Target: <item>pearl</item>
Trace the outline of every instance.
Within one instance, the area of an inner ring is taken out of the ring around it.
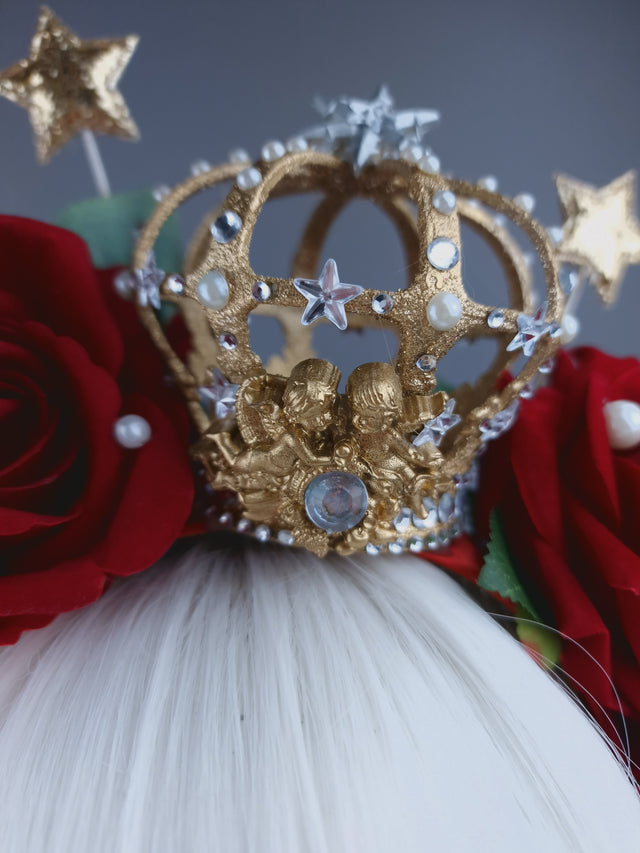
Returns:
[[[249,154],[244,148],[236,148],[228,153],[228,159],[231,164],[237,164],[248,163],[252,160]]]
[[[607,434],[610,446],[615,450],[628,450],[640,445],[640,405],[634,401],[624,400],[617,400],[605,404],[603,410]]]
[[[434,295],[429,302],[426,309],[428,322],[435,329],[439,331],[446,331],[455,327],[462,317],[462,306],[460,300],[455,294],[448,292],[441,292]]]
[[[133,298],[135,293],[135,279],[129,270],[123,270],[114,277],[113,285],[116,292],[121,298],[129,300]]]
[[[226,305],[229,297],[229,289],[228,284],[223,274],[217,270],[211,270],[203,275],[197,285],[196,290],[199,300],[207,307],[218,311]]]
[[[560,330],[560,339],[563,345],[572,341],[576,337],[580,330],[580,325],[578,319],[573,314],[565,314],[562,319]]]
[[[170,194],[171,190],[167,185],[157,185],[152,191],[152,196],[156,202],[160,202]]]
[[[198,176],[207,172],[210,171],[211,167],[210,163],[207,160],[201,159],[192,163],[190,167],[191,174],[194,176]]]
[[[151,428],[148,422],[142,416],[131,414],[122,417],[117,420],[114,425],[113,430],[114,437],[118,444],[127,449],[138,449],[145,445],[151,438]]]
[[[454,193],[448,190],[441,190],[434,193],[432,199],[433,207],[439,212],[445,215],[450,215],[454,212],[456,205],[456,197]]]

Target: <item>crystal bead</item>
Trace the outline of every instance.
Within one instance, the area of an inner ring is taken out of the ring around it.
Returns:
[[[236,349],[238,345],[237,338],[232,333],[228,332],[223,332],[219,337],[219,342],[222,348],[228,351],[232,351]]]
[[[408,546],[410,551],[417,553],[421,552],[424,548],[424,543],[422,539],[417,536],[412,536],[408,541]]]
[[[229,512],[225,512],[219,516],[218,522],[221,526],[228,527],[232,525],[233,521],[233,515]]]
[[[249,534],[252,530],[253,525],[249,519],[245,518],[241,518],[238,522],[236,528],[237,531],[242,534]]]
[[[430,354],[423,354],[416,360],[416,365],[420,371],[427,372],[431,372],[435,370],[437,365],[437,361],[436,357]]]
[[[419,164],[422,170],[428,173],[432,173],[434,174],[440,172],[440,160],[437,156],[433,154],[429,154],[421,159]]]
[[[368,495],[363,481],[355,475],[345,472],[335,471],[321,474],[312,479],[305,491],[305,508],[308,517],[315,525],[330,533],[343,532],[356,526],[366,514],[368,503]]]
[[[395,518],[393,523],[395,528],[399,533],[403,533],[407,531],[411,525],[412,513],[409,508],[406,507],[401,509],[399,513]]]
[[[302,152],[308,150],[309,145],[306,139],[302,136],[297,136],[287,141],[286,147],[286,151],[293,153],[297,153]]]
[[[448,190],[439,190],[433,194],[432,201],[433,207],[439,212],[445,215],[451,215],[454,211],[456,207],[456,197],[454,193]]]
[[[229,296],[229,289],[228,284],[223,274],[218,270],[210,270],[202,276],[196,287],[196,292],[201,303],[207,307],[216,310],[220,310],[227,304]]]
[[[273,140],[264,144],[261,150],[261,155],[262,159],[269,162],[274,161],[282,157],[286,153],[286,149],[283,143],[277,140]]]
[[[254,535],[257,540],[262,543],[265,543],[269,541],[271,534],[269,527],[263,524],[261,524],[256,527]]]
[[[414,514],[413,521],[414,526],[419,529],[428,529],[433,527],[436,523],[438,519],[438,509],[436,503],[430,497],[425,497],[423,500],[423,506],[426,512],[426,518],[421,518],[416,514]]]
[[[427,318],[430,325],[435,329],[439,331],[446,331],[456,327],[462,316],[462,306],[460,300],[455,294],[448,292],[439,292],[432,297],[427,306]]]
[[[487,322],[488,326],[493,329],[500,328],[504,324],[505,320],[505,315],[503,311],[499,309],[495,309],[488,314]]]
[[[450,520],[453,516],[455,512],[455,504],[454,497],[448,493],[444,493],[440,498],[438,509],[438,517],[440,522],[444,523]]]
[[[538,372],[542,374],[548,374],[552,373],[555,365],[553,358],[549,358],[542,363],[538,369]]]
[[[171,274],[166,281],[166,287],[169,292],[175,295],[180,295],[184,293],[184,288],[185,284],[184,279],[180,276],[176,274]]]
[[[152,194],[153,198],[156,202],[160,202],[170,194],[171,190],[167,185],[158,185],[152,190]]]
[[[265,281],[257,280],[252,286],[252,296],[256,302],[262,303],[266,302],[271,298],[272,292],[270,287]]]
[[[211,170],[211,165],[207,160],[201,159],[195,161],[191,164],[190,171],[193,176],[197,176],[205,173]]]
[[[280,544],[285,546],[289,546],[293,545],[295,541],[295,537],[290,531],[284,530],[280,530],[277,534],[277,540]]]
[[[233,211],[225,211],[210,225],[210,232],[214,240],[219,243],[224,244],[228,243],[235,238],[242,228],[242,221],[237,213]]]
[[[386,314],[392,309],[394,302],[390,294],[380,293],[372,298],[372,308],[375,313],[382,315]]]
[[[428,535],[425,541],[428,550],[435,551],[440,547],[440,542],[438,537],[433,533]]]
[[[408,162],[413,163],[419,163],[425,156],[425,152],[421,145],[411,145],[404,149],[401,154],[402,158]]]
[[[381,547],[373,543],[367,543],[365,549],[366,553],[372,556],[378,556],[381,551]]]
[[[132,299],[135,293],[135,279],[131,272],[127,270],[123,270],[114,277],[113,284],[116,293],[122,298],[127,300]]]
[[[492,175],[488,175],[483,177],[478,180],[478,186],[482,188],[491,192],[497,192],[498,188],[498,179]]]
[[[388,544],[388,549],[391,554],[396,555],[402,554],[404,550],[405,544],[401,538],[395,541]]]
[[[229,152],[228,159],[231,164],[237,164],[248,163],[252,160],[249,154],[244,148],[236,148]]]
[[[530,383],[526,383],[523,387],[519,393],[519,397],[522,399],[532,399],[535,393],[535,387]]]
[[[237,186],[243,191],[251,189],[257,186],[261,183],[262,177],[261,172],[255,167],[249,167],[238,174],[236,180]]]
[[[138,449],[147,444],[150,439],[152,434],[150,425],[146,419],[136,414],[130,414],[120,417],[115,423],[113,429],[114,437],[118,444],[127,449]]]
[[[453,241],[445,237],[438,237],[431,242],[427,249],[427,257],[431,265],[439,270],[446,271],[451,269],[458,263],[460,256],[459,249]]]
[[[536,203],[534,196],[528,193],[520,193],[514,197],[514,203],[528,214],[532,214]]]

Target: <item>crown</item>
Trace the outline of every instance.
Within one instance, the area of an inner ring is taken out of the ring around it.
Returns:
[[[438,114],[428,110],[396,112],[384,88],[371,102],[342,98],[321,105],[324,123],[285,144],[269,143],[255,163],[237,155],[224,165],[204,168],[166,194],[139,235],[133,260],[140,315],[185,397],[199,437],[191,452],[202,464],[214,489],[231,490],[236,499],[225,520],[260,539],[304,547],[318,554],[417,550],[440,548],[466,527],[465,496],[474,486],[474,463],[485,446],[515,421],[520,397],[531,395],[538,372],[544,373],[560,344],[564,296],[558,273],[558,256],[548,232],[532,218],[526,199],[500,196],[487,181],[477,184],[439,175],[437,158],[424,146],[423,136]],[[321,257],[325,238],[344,205],[357,196],[372,200],[397,227],[408,253],[410,278],[406,289],[387,293],[340,281],[337,261]],[[289,278],[270,277],[250,267],[249,253],[254,227],[266,203],[277,196],[319,192],[323,197],[307,222]],[[362,364],[348,376],[344,392],[339,392],[340,370],[313,353],[309,329],[315,322],[330,322],[343,332],[381,324],[392,327],[400,341],[394,361]],[[206,217],[188,248],[184,270],[167,275],[154,266],[154,244],[166,220],[193,195],[229,182],[233,184],[222,205]],[[460,223],[469,225],[496,254],[509,284],[509,306],[481,305],[464,290]],[[461,339],[496,338],[498,352],[489,370],[473,383],[446,392],[438,384],[438,362]],[[248,321],[255,309],[280,321],[285,339],[283,354],[265,364],[251,346]],[[191,335],[192,351],[184,361],[171,346],[159,318],[164,303],[172,303],[181,313]],[[535,303],[531,264],[517,232],[534,248],[544,279],[545,296]]]

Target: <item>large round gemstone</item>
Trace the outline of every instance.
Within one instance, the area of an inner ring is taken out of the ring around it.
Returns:
[[[319,474],[310,482],[305,492],[305,509],[310,520],[317,526],[329,533],[343,532],[356,526],[366,514],[368,503],[368,496],[366,488],[362,480],[356,476],[346,472],[337,471]]]

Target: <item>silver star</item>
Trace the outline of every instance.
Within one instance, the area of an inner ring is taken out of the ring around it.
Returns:
[[[236,397],[239,385],[230,383],[218,369],[214,368],[211,372],[212,381],[209,385],[200,387],[199,389],[201,400],[210,413],[218,419],[223,420],[235,414]]]
[[[324,120],[323,124],[302,132],[312,148],[334,154],[352,163],[355,171],[359,171],[377,156],[397,157],[404,151],[415,146],[422,146],[424,137],[432,125],[440,119],[439,112],[432,110],[415,110],[393,111],[394,102],[386,86],[381,86],[370,101],[342,96],[328,102],[316,98],[315,105]]]
[[[517,320],[518,332],[507,347],[507,351],[512,351],[522,348],[523,352],[526,357],[530,357],[533,353],[539,339],[544,335],[552,331],[552,326],[544,321],[548,306],[548,302],[544,302],[532,317],[524,314],[519,314]]]
[[[348,302],[358,296],[363,290],[362,286],[342,283],[339,279],[337,265],[334,259],[328,259],[324,265],[318,280],[294,279],[294,287],[309,301],[301,318],[302,325],[309,325],[319,318],[324,316],[328,319],[340,330],[345,330],[348,324],[344,306]]]
[[[160,293],[159,288],[163,281],[165,276],[165,272],[157,267],[154,251],[150,251],[148,256],[146,264],[144,268],[134,270],[135,286],[138,302],[141,306],[145,307],[151,305],[158,311],[161,307]]]
[[[482,440],[487,441],[496,439],[513,426],[517,417],[520,405],[519,400],[515,399],[505,409],[498,413],[492,418],[480,423],[479,427]]]
[[[414,446],[419,447],[428,442],[432,442],[436,446],[440,446],[442,440],[448,431],[459,424],[461,420],[460,416],[454,413],[455,403],[455,399],[449,399],[446,404],[444,410],[435,418],[425,423],[424,428],[413,441]]]

